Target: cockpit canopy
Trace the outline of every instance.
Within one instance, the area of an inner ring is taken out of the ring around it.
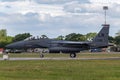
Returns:
[[[43,37],[35,36],[31,36],[25,39],[24,40],[24,41],[33,40],[45,39],[49,39],[47,37]]]

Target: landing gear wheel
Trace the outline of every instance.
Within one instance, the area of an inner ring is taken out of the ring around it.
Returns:
[[[76,56],[76,53],[70,53],[70,57],[73,58],[77,57]]]
[[[45,56],[42,54],[40,54],[40,58],[43,58]]]

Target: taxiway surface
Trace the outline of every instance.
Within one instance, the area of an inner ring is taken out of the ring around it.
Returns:
[[[12,57],[7,60],[120,60],[120,57],[114,57],[100,58],[63,58],[65,57],[57,58],[14,58]],[[2,58],[0,58],[0,60],[5,60]]]

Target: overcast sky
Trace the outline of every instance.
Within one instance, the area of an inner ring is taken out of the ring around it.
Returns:
[[[22,33],[28,32],[35,36],[44,34],[52,38],[56,37],[60,35],[64,35],[62,36],[75,32],[73,33],[78,33],[85,34],[91,32],[97,32],[103,27],[101,26],[104,22],[104,15],[103,6],[109,6],[109,10],[107,10],[107,23],[111,25],[110,28],[110,36],[115,36],[115,32],[116,34],[120,29],[120,0],[0,0],[0,29],[7,29],[8,34],[9,36],[13,36],[17,34]]]

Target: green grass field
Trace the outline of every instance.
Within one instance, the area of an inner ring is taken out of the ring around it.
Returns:
[[[29,61],[0,61],[0,80],[120,80],[120,60],[37,60],[33,61],[31,60]],[[120,54],[78,54],[78,57],[94,57],[120,57]],[[21,57],[37,57],[38,54],[10,54],[11,57],[17,57],[21,55]],[[62,55],[60,54],[52,54],[50,55],[48,54],[45,56],[50,57],[56,56],[58,57],[60,55],[60,57],[66,56],[64,57],[69,57],[69,55],[67,53],[66,55],[62,54]]]
[[[77,54],[77,58],[98,58],[111,57],[120,57],[120,53],[107,53],[103,52],[105,53],[81,53]],[[16,54],[12,53],[14,54],[9,54],[10,57],[36,57],[36,58],[40,57],[40,53],[18,53]],[[49,57],[53,58],[56,57],[65,57],[69,58],[69,54],[58,54],[54,53],[50,54],[52,53],[48,54],[50,53],[45,53],[45,57]],[[1,58],[3,56],[1,55],[0,55]]]

